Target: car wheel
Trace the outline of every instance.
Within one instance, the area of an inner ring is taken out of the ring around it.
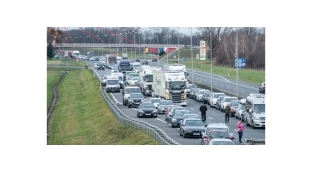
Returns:
[[[173,124],[171,124],[171,127],[174,128]]]
[[[156,116],[153,118],[157,118],[157,114]]]
[[[184,132],[183,130],[183,138],[186,138],[187,137],[185,133]]]
[[[251,127],[252,125],[252,129],[255,129],[253,121],[252,120]]]
[[[123,105],[125,105],[124,100],[123,101]]]
[[[249,126],[247,117],[246,120],[246,126]]]
[[[181,129],[180,127],[180,131],[178,132],[180,132],[180,136],[182,136]]]
[[[140,118],[140,117],[137,113],[137,117]]]
[[[128,108],[131,108],[131,105],[129,103]]]

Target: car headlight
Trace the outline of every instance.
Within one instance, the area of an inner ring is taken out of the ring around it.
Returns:
[[[133,102],[133,100],[131,99],[129,99],[129,102]]]
[[[140,113],[144,113],[144,111],[140,110],[137,111]]]
[[[153,113],[157,113],[157,110],[154,110]]]
[[[253,119],[258,120],[259,120],[259,117],[256,117]]]
[[[192,132],[192,130],[188,129],[186,129],[185,132]]]
[[[178,121],[174,118],[173,117],[172,122],[175,122]]]

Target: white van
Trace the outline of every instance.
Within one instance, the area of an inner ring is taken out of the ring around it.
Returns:
[[[244,116],[248,127],[249,124],[252,128],[258,127],[262,127],[265,128],[265,95],[263,94],[250,94],[246,99]]]

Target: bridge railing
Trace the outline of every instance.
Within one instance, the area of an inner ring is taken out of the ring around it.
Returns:
[[[185,47],[185,45],[183,44],[149,44],[115,44],[105,43],[107,44],[101,43],[56,43],[54,47]],[[48,46],[48,43],[47,44]]]

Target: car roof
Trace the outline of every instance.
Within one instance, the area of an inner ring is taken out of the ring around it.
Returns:
[[[141,93],[129,93],[132,94],[143,94]]]
[[[150,98],[150,100],[153,99],[162,99],[160,98]]]
[[[197,118],[185,118],[185,121],[190,120],[196,120],[203,121],[201,119]]]
[[[174,112],[184,111],[188,111],[191,112],[187,109],[185,110],[181,110],[179,109]]]
[[[141,104],[153,104],[150,102],[141,102]]]
[[[211,123],[207,125],[207,128],[212,128],[210,127],[217,128],[229,128],[226,124],[222,123]]]
[[[215,138],[211,140],[214,141],[221,141],[234,142],[230,139],[225,139],[219,138]]]
[[[228,133],[228,131],[218,130],[210,130],[209,133],[212,132],[221,132]]]

